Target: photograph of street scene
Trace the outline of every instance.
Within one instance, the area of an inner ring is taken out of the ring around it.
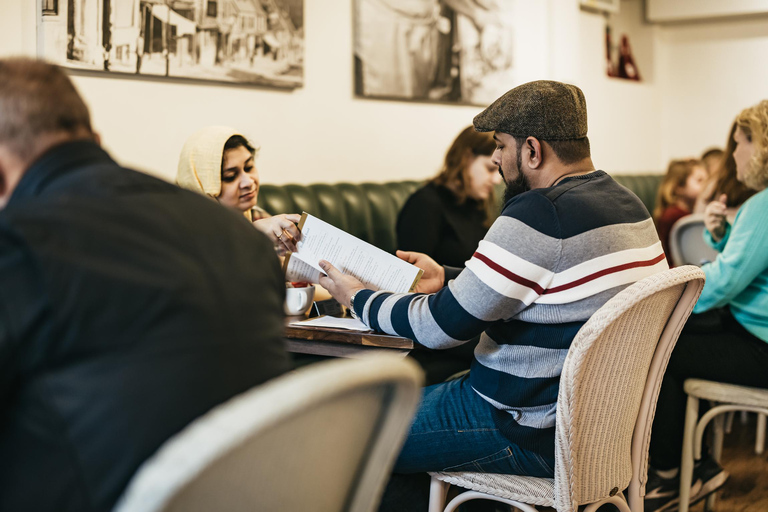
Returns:
[[[515,0],[354,0],[354,36],[355,90],[357,96],[391,99],[449,102],[480,105],[487,105],[517,82],[513,60],[515,25]]]
[[[304,31],[303,26],[303,0],[41,0],[38,35],[38,54],[45,59],[74,69],[97,70],[112,73],[194,79],[285,88],[294,88],[303,86]]]

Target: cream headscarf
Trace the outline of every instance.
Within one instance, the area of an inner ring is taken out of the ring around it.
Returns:
[[[239,135],[245,137],[258,153],[260,146],[254,141],[249,139],[233,128],[222,126],[211,126],[200,130],[188,138],[184,145],[180,156],[177,173],[176,182],[181,187],[215,198],[221,194],[221,168],[225,142],[232,136]]]

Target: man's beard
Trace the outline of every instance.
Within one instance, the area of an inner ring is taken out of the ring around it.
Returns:
[[[531,189],[530,183],[527,178],[521,170],[521,164],[522,164],[520,151],[518,149],[517,160],[517,169],[518,176],[513,180],[509,182],[506,182],[506,187],[504,195],[504,206],[510,200],[518,195]],[[499,172],[502,172],[500,167]]]

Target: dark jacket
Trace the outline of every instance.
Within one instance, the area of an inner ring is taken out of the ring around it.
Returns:
[[[445,187],[429,183],[410,196],[399,214],[396,228],[397,232],[397,247],[401,250],[422,252],[433,258],[438,264],[461,267],[473,254],[489,228],[485,225],[486,213],[475,200],[469,198],[460,205],[454,193]]]
[[[169,437],[219,403],[287,370],[290,362],[282,344],[284,286],[272,245],[239,214],[229,211],[209,199],[144,174],[119,167],[98,145],[80,140],[57,146],[41,157],[26,173],[0,216],[0,511],[109,511],[138,467]]]

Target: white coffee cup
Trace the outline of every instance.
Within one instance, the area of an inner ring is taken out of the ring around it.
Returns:
[[[305,314],[310,308],[313,302],[315,288],[312,284],[308,286],[295,288],[291,287],[286,287],[286,297],[284,305],[284,311],[287,316],[296,316]]]

